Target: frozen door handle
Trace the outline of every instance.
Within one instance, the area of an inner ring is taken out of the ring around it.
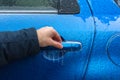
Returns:
[[[66,42],[62,42],[63,47],[64,48],[60,49],[54,47],[48,46],[50,47],[41,48],[42,51],[47,51],[45,50],[50,51],[52,50],[52,51],[56,50],[60,51],[58,50],[62,51],[60,50],[69,51],[76,51],[80,50],[82,46],[80,42],[68,41],[64,41]]]
[[[67,41],[66,42],[62,42],[63,48],[62,50],[69,51],[79,51],[82,47],[81,43],[79,42]]]
[[[72,41],[64,41],[66,42],[62,42],[63,47],[64,48],[60,49],[54,47],[48,46],[50,47],[41,48],[42,51],[44,51],[44,54],[43,54],[45,58],[49,59],[49,60],[53,58],[54,56],[54,59],[57,59],[63,56],[65,53],[70,52],[78,51],[82,48],[82,44],[80,42]]]

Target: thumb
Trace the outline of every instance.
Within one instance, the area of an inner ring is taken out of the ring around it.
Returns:
[[[60,49],[64,48],[63,47],[61,43],[56,41],[52,39],[50,39],[50,45]]]

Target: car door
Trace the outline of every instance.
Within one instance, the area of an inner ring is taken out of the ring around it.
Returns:
[[[120,48],[120,0],[88,0],[89,3],[92,11],[94,15],[96,29],[96,33],[94,41],[92,53],[89,64],[86,74],[85,78],[83,79],[90,80],[120,80]]]
[[[58,32],[62,37],[64,42],[67,41],[77,42],[81,43],[82,47],[82,48],[76,51],[76,50],[65,51],[53,50],[46,50],[42,51],[42,49],[39,54],[23,59],[12,62],[7,65],[3,66],[5,67],[0,68],[0,80],[78,80],[82,79],[86,71],[88,64],[87,65],[91,52],[92,44],[94,40],[94,34],[95,30],[93,18],[88,4],[87,4],[86,0],[0,0],[0,31],[14,31],[26,28],[34,27],[34,28],[38,29],[45,26],[51,26],[58,31]],[[55,55],[57,54],[58,56]]]

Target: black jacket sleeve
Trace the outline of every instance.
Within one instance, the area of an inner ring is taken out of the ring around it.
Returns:
[[[0,32],[0,66],[1,66],[10,62],[11,61],[18,59],[20,59],[24,57],[34,55],[34,54],[39,53],[40,48],[39,46],[36,30],[33,28],[29,28],[31,29],[25,29],[17,31],[9,32]]]

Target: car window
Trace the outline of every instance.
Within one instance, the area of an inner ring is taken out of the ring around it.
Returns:
[[[22,10],[21,9],[23,10],[28,9],[49,9],[47,10],[51,9],[55,9],[56,7],[56,3],[55,5],[54,0],[0,0],[0,9],[9,9],[7,10],[12,9],[16,9],[14,10],[18,9]],[[57,1],[58,0],[56,0],[56,1]],[[53,6],[54,6],[54,7],[53,8]]]
[[[0,0],[0,10],[56,10],[57,8],[57,4],[54,3],[58,1],[56,0]]]
[[[115,0],[115,1],[120,8],[120,0]]]
[[[20,12],[18,13],[23,12],[38,12],[51,13],[49,12],[54,13],[63,13],[61,14],[68,13],[78,13],[79,11],[79,6],[77,2],[77,0],[0,0],[0,12]]]

